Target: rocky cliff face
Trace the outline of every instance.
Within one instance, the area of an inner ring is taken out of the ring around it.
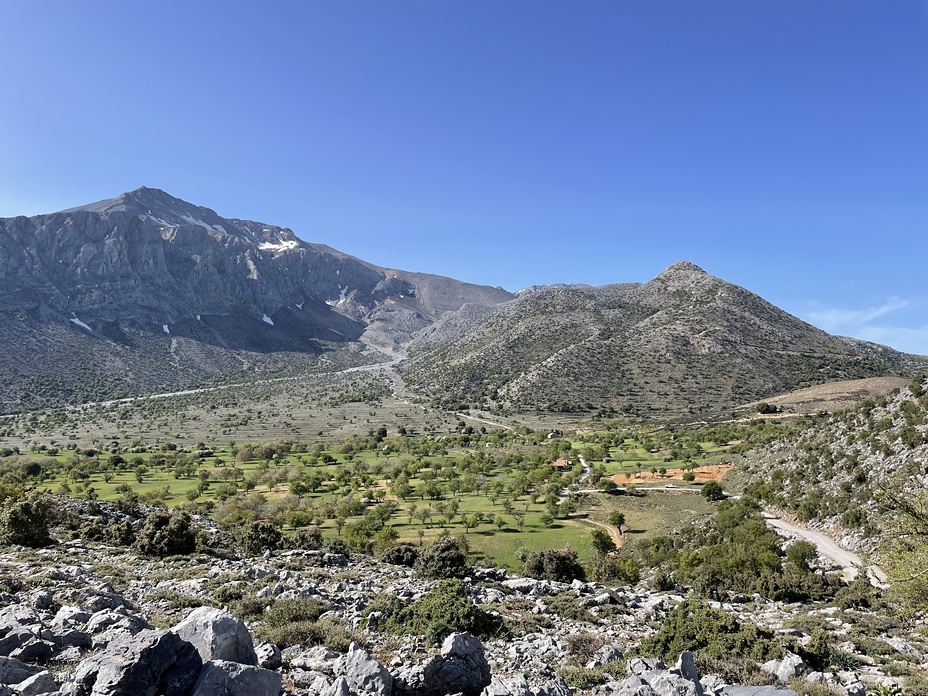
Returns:
[[[370,313],[384,305],[399,304],[430,318],[470,302],[495,304],[512,296],[498,288],[483,288],[445,278],[382,269],[322,245],[308,244],[298,239],[291,230],[257,222],[222,218],[211,210],[186,203],[159,190],[142,188],[111,200],[50,215],[0,220],[0,307],[6,310],[67,319],[78,318],[86,324],[117,321],[161,330],[164,326],[212,317],[234,317],[304,331],[313,325],[317,337],[326,340],[354,340],[363,332]]]
[[[109,200],[48,215],[0,220],[0,308],[4,337],[24,361],[6,366],[13,375],[41,374],[50,365],[62,364],[64,374],[76,369],[64,354],[83,355],[103,379],[129,380],[151,370],[137,359],[134,371],[99,371],[100,362],[126,360],[115,347],[157,343],[154,353],[176,353],[178,339],[202,347],[193,352],[207,352],[204,368],[230,362],[229,351],[316,355],[329,343],[354,343],[370,328],[370,341],[390,349],[444,313],[469,303],[495,304],[514,297],[500,288],[481,287],[441,277],[381,268],[322,245],[303,242],[289,229],[252,221],[224,218],[208,208],[195,206],[155,189],[142,188]],[[188,385],[184,382],[162,382],[161,389]]]

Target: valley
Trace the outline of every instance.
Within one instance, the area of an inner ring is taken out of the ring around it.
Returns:
[[[223,216],[155,189],[141,188],[112,199],[48,215],[0,220],[0,542],[0,652],[25,666],[49,667],[45,693],[97,696],[98,662],[138,636],[180,636],[177,622],[209,609],[259,642],[262,659],[246,657],[276,695],[372,696],[345,664],[355,658],[395,685],[376,696],[450,696],[449,687],[424,687],[411,676],[445,640],[475,641],[495,679],[461,689],[474,696],[677,695],[851,696],[928,693],[926,466],[928,455],[927,357],[825,332],[688,262],[676,262],[646,283],[536,286],[516,293],[424,273],[388,269],[298,237],[288,228]],[[880,566],[873,581],[852,571],[857,565]]]

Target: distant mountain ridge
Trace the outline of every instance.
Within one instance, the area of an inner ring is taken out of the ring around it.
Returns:
[[[605,407],[640,416],[688,416],[715,413],[766,396],[825,381],[891,374],[909,374],[926,361],[876,344],[830,335],[777,308],[749,291],[714,277],[689,262],[677,262],[648,283],[540,288],[509,303],[469,313],[447,316],[423,331],[409,346],[410,359],[402,371],[408,383],[447,400],[479,404],[486,408],[592,409]]]
[[[874,344],[831,336],[779,310],[750,292],[711,276],[689,262],[676,263],[647,284],[531,286],[516,294],[435,275],[383,268],[318,243],[304,242],[288,228],[221,215],[158,190],[144,187],[113,198],[47,215],[0,219],[0,363],[6,408],[176,390],[209,382],[263,376],[383,359],[381,353],[409,351],[401,372],[413,389],[441,400],[505,408],[608,408],[641,415],[700,414],[819,381],[910,372],[920,360]],[[320,359],[336,351],[342,360]],[[364,354],[371,345],[380,353]]]

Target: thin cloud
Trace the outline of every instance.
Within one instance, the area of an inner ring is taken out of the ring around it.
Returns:
[[[904,299],[892,297],[880,306],[867,309],[854,309],[832,308],[813,309],[805,313],[807,320],[816,325],[830,332],[844,331],[848,328],[862,328],[874,320],[909,306],[910,302]]]

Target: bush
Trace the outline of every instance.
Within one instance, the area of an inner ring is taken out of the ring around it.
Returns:
[[[460,542],[449,535],[442,535],[420,551],[413,567],[416,575],[422,578],[431,579],[447,579],[464,577],[468,570],[465,551],[463,550]]]
[[[328,603],[316,598],[307,598],[305,599],[280,599],[275,601],[261,615],[261,621],[274,625],[281,625],[304,621],[315,621],[330,608]]]
[[[584,570],[578,559],[576,552],[568,547],[564,549],[549,549],[530,553],[524,564],[524,571],[526,575],[538,579],[542,579],[559,582],[570,582],[576,579],[584,580],[585,576]]]
[[[245,527],[238,542],[243,553],[248,556],[258,556],[267,551],[280,549],[283,544],[283,535],[278,528],[267,522],[249,522]]]
[[[189,515],[184,512],[177,512],[171,513],[162,510],[158,510],[151,513],[147,518],[144,526],[137,536],[136,547],[141,554],[148,556],[161,558],[173,555],[182,555],[192,553],[196,547],[196,533]]]
[[[702,486],[701,495],[711,501],[717,501],[725,499],[725,495],[721,485],[716,481],[708,481]]]
[[[807,572],[811,570],[811,565],[817,558],[818,554],[817,547],[811,542],[804,540],[798,540],[786,548],[786,554],[787,560],[802,571]]]
[[[443,631],[445,636],[453,632],[469,632],[479,637],[489,637],[499,632],[502,627],[501,619],[477,607],[470,599],[468,588],[460,579],[447,579],[439,582],[422,598],[405,607],[400,607],[391,600],[381,599],[369,606],[368,611],[382,611],[384,628],[393,632],[435,636]]]
[[[603,644],[603,639],[599,634],[586,631],[582,631],[567,636],[566,640],[569,653],[584,663],[589,662],[593,657],[596,652]]]
[[[13,544],[36,548],[49,545],[53,542],[48,531],[54,516],[54,507],[52,502],[47,496],[39,494],[31,494],[25,498],[10,497],[3,501],[0,511],[0,544]]]
[[[315,525],[307,529],[301,529],[294,533],[288,540],[288,545],[292,548],[296,549],[317,550],[322,549],[324,543],[321,531]]]
[[[574,593],[569,592],[563,592],[553,597],[546,602],[549,611],[563,618],[578,621],[582,621],[590,623],[595,621],[595,618],[585,607],[581,606],[580,601]]]
[[[362,637],[355,633],[342,621],[333,617],[329,617],[318,621],[299,621],[281,625],[271,625],[263,622],[254,630],[254,634],[258,639],[272,643],[280,648],[284,648],[296,645],[308,646],[324,645],[332,650],[340,652],[346,652],[352,642],[364,645]]]
[[[636,584],[640,579],[640,566],[636,560],[629,556],[620,554],[616,555],[602,555],[596,554],[587,565],[587,575],[596,582],[616,584]]]
[[[658,657],[669,662],[673,662],[682,651],[689,650],[696,654],[719,659],[733,657],[746,657],[760,662],[782,658],[783,648],[775,641],[773,633],[753,625],[741,625],[735,617],[723,611],[714,609],[690,597],[670,612],[657,633],[641,642],[640,653]]]
[[[228,608],[230,612],[240,619],[244,621],[252,620],[262,615],[265,610],[274,602],[268,599],[256,597],[255,595],[247,595],[238,600],[231,601]]]
[[[400,544],[387,550],[381,558],[383,562],[401,566],[414,567],[415,563],[419,556],[419,552],[418,548],[410,544]]]
[[[136,536],[135,527],[128,521],[119,522],[112,520],[103,529],[102,538],[105,543],[115,546],[130,546],[134,543]]]
[[[334,538],[329,540],[325,545],[325,550],[329,553],[334,554],[349,555],[349,548],[345,541],[339,538]]]

